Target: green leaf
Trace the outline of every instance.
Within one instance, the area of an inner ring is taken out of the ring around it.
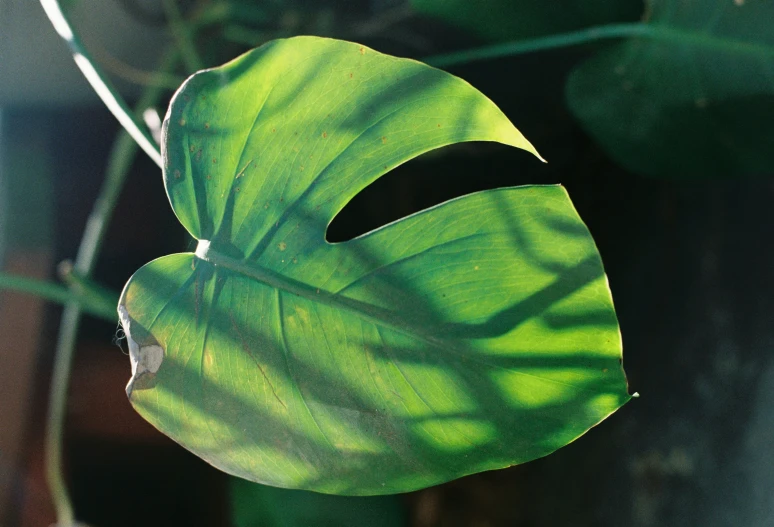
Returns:
[[[399,496],[352,497],[327,495],[306,491],[275,488],[257,484],[236,478],[231,478],[229,482],[233,527],[401,527],[407,524],[403,503]]]
[[[411,5],[417,12],[438,18],[459,28],[467,30],[485,39],[493,41],[524,39],[574,30],[599,24],[635,20],[642,13],[642,2],[635,0],[607,0],[562,2],[561,6],[544,0],[487,0],[472,2],[468,0],[411,0]]]
[[[491,101],[461,79],[417,62],[383,55],[356,44],[308,36],[271,42],[223,66],[190,77],[173,99],[164,125],[164,175],[169,198],[180,221],[200,243],[195,253],[169,255],[147,264],[129,280],[118,309],[133,356],[133,376],[126,390],[135,409],[156,427],[210,463],[231,474],[269,485],[351,495],[387,494],[421,488],[478,471],[504,467],[543,456],[573,440],[629,399],[622,369],[619,331],[603,269],[592,239],[560,186],[511,188],[473,194],[426,210],[344,243],[328,244],[324,232],[335,215],[362,189],[394,167],[428,150],[463,141],[496,141],[534,152],[531,146]]]
[[[674,0],[652,0],[650,4],[650,16],[642,34],[593,57],[574,71],[567,85],[567,99],[570,107],[589,132],[615,160],[632,171],[648,175],[681,178],[770,173],[774,164],[774,129],[771,125],[774,114],[774,3],[754,0],[696,0],[689,2]]]

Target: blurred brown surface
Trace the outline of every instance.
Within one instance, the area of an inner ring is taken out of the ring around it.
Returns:
[[[170,441],[132,409],[125,392],[125,387],[130,375],[130,365],[128,355],[120,347],[109,343],[92,343],[86,342],[79,347],[75,358],[71,380],[67,422],[68,433],[72,440],[93,439],[127,442],[147,442],[167,445]]]
[[[35,296],[11,291],[0,291],[0,411],[1,421],[0,426],[0,523],[7,514],[16,499],[16,490],[25,478],[22,470],[25,432],[28,423],[35,383],[35,369],[37,361],[37,352],[41,344],[40,333],[44,318],[45,301]],[[46,279],[49,267],[50,251],[26,249],[13,252],[6,257],[2,271],[33,278]]]

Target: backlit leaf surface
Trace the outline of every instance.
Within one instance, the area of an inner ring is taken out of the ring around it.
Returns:
[[[606,280],[595,245],[561,186],[509,188],[468,195],[403,219],[348,242],[332,244],[324,240],[328,223],[360,190],[396,166],[428,150],[463,141],[494,141],[535,151],[493,103],[463,80],[417,62],[386,56],[354,43],[302,37],[272,42],[224,66],[192,76],[176,94],[165,121],[163,149],[165,183],[175,214],[199,243],[196,253],[174,254],[148,263],[131,278],[120,299],[119,312],[130,343],[134,372],[126,391],[138,412],[167,435],[223,471],[264,484],[359,496],[409,491],[479,471],[504,467],[543,456],[575,439],[629,399],[623,374],[619,331]]]

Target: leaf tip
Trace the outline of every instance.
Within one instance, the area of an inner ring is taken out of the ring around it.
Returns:
[[[546,159],[542,157],[535,147],[529,141],[524,138],[524,142],[525,144],[520,147],[531,153],[536,157],[543,163],[547,163]]]
[[[542,162],[547,164],[547,160],[543,158],[531,142],[524,137],[524,135],[509,122],[512,136],[505,143],[526,151],[532,154]]]

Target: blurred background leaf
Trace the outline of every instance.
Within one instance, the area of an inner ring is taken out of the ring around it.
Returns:
[[[307,491],[283,489],[261,485],[233,477],[230,481],[233,527],[400,527],[407,524],[403,504],[399,496],[355,497],[325,495]]]
[[[420,13],[440,19],[459,28],[467,30],[484,39],[491,41],[514,40],[535,37],[578,29],[594,25],[636,20],[642,14],[642,2],[638,0],[602,0],[590,1],[565,0],[550,2],[543,0],[486,0],[474,2],[466,0],[411,0],[412,6]]]
[[[747,0],[653,0],[648,4],[647,31],[590,59],[573,72],[566,87],[567,102],[584,127],[613,159],[629,170],[645,175],[678,178],[733,176],[762,173],[774,165],[774,127],[774,29],[774,2]]]

